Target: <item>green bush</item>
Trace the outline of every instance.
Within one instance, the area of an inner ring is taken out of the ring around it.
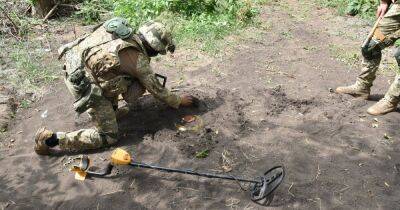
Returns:
[[[331,7],[337,9],[338,13],[341,15],[358,15],[362,17],[363,18],[370,19],[374,19],[375,17],[375,12],[379,4],[379,0],[319,0],[316,2],[318,2],[324,6],[329,7]]]
[[[358,14],[363,17],[368,18],[374,18],[377,7],[379,5],[379,1],[369,0],[351,0],[348,4],[346,11],[347,14],[352,15],[356,15]]]
[[[133,27],[136,28],[147,21],[155,19],[164,23],[168,26],[173,29],[177,42],[194,41],[202,41],[202,50],[215,50],[215,41],[223,37],[239,27],[249,23],[258,12],[257,6],[262,3],[265,3],[266,0],[116,0],[114,6],[114,11],[115,15],[127,18]]]
[[[91,24],[100,20],[101,19],[101,15],[107,13],[112,12],[114,7],[113,4],[114,4],[114,0],[85,0],[79,5],[80,9],[79,11],[75,13],[75,16],[82,19],[84,24]]]
[[[115,14],[126,18],[136,27],[148,20],[157,18],[159,16],[163,13],[171,13],[178,17],[182,17],[185,19],[192,18],[196,16],[206,15],[211,16],[226,15],[233,19],[231,20],[237,19],[240,21],[247,21],[252,18],[257,11],[253,8],[253,1],[249,0],[119,0],[115,2]]]

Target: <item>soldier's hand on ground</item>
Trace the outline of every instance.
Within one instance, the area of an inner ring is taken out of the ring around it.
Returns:
[[[389,5],[387,2],[383,1],[381,1],[380,5],[378,7],[376,14],[377,17],[383,17],[386,13],[388,9]]]
[[[197,99],[194,97],[190,95],[182,95],[184,96],[179,96],[181,97],[181,101],[180,106],[186,107],[194,105],[194,104]]]

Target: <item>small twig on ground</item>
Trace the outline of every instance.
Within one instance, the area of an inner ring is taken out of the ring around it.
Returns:
[[[249,205],[251,205],[251,202],[249,202],[244,208],[244,210],[247,210],[254,209],[254,207]]]
[[[322,202],[320,198],[318,197],[314,199],[308,199],[308,200],[316,203],[319,204],[319,209],[323,208],[322,207]]]
[[[16,34],[19,34],[19,28],[12,18],[8,15],[8,14],[4,9],[3,7],[0,7],[0,9],[4,15],[11,23],[12,24]],[[15,37],[16,37],[12,32],[10,33]]]
[[[343,192],[349,189],[350,189],[350,188],[347,184],[345,188],[344,186],[344,188],[337,191],[334,191],[333,193],[333,197],[335,197],[335,194],[339,194],[339,202],[343,203],[342,202],[342,196]]]
[[[394,168],[397,172],[398,173],[400,174],[400,164],[395,164]]]
[[[76,28],[75,24],[73,29],[74,37],[76,40],[77,38]]]
[[[232,207],[231,208],[237,207],[237,206],[240,202],[240,200],[232,197],[233,198],[228,199],[227,202],[229,202],[225,205],[228,207]]]
[[[44,22],[45,21],[52,15],[59,5],[60,4],[55,4],[52,8],[44,18]]]
[[[240,150],[245,158],[246,159],[251,163],[252,166],[253,164],[253,162],[251,158],[249,158],[249,156],[244,152],[242,152],[244,151],[240,149]]]
[[[319,176],[320,174],[321,176],[321,171],[318,163],[317,169],[317,173],[314,179],[315,180],[317,180]]]
[[[292,182],[288,190],[288,193],[293,197],[294,197],[296,196],[292,193],[290,191],[294,184],[293,182]]]
[[[347,186],[342,189],[338,191],[337,192],[341,193],[351,188],[347,185],[345,185]]]
[[[122,192],[124,192],[124,190],[117,190],[115,191],[103,194],[100,196],[104,196],[117,193]]]
[[[24,13],[24,14],[28,14],[29,11],[31,11],[32,7],[30,4],[26,9]]]
[[[183,187],[175,187],[178,189],[182,189],[195,191],[199,191],[199,190],[191,188]]]

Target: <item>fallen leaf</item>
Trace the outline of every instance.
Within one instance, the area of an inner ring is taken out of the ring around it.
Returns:
[[[378,128],[380,126],[376,123],[373,123],[372,126],[372,128]]]

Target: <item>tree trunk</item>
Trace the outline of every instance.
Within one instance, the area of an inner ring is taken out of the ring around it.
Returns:
[[[53,0],[36,0],[34,4],[34,6],[32,12],[33,16],[41,18],[44,18],[47,14],[52,8],[54,5],[55,4]]]

